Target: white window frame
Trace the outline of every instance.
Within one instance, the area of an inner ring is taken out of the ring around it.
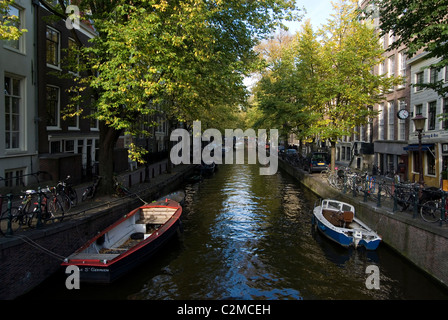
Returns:
[[[17,40],[5,40],[4,43],[3,47],[7,49],[15,52],[24,54],[25,52],[25,42],[24,38],[26,33],[25,33]],[[20,29],[24,29],[25,28],[24,9],[16,4],[12,5],[9,5],[9,7],[12,7],[18,10],[18,14],[19,24],[18,28]],[[10,45],[11,41],[18,41],[18,48],[15,47]]]
[[[57,103],[56,110],[57,115],[55,115],[56,120],[56,124],[54,125],[48,125],[46,126],[47,130],[59,130],[61,129],[60,124],[61,126],[61,121],[60,117],[61,113],[61,91],[60,87],[52,85],[47,85],[45,88],[45,90],[47,90],[47,87],[50,87],[58,89]],[[46,100],[45,111],[47,111],[47,104],[48,102],[46,98]],[[45,91],[45,96],[46,94],[46,92]]]
[[[58,30],[47,25],[46,27],[45,34],[45,50],[47,50],[47,42],[48,40],[46,35],[47,31],[47,29],[49,29],[57,33],[58,37],[57,50],[57,65],[53,65],[53,64],[47,62],[47,51],[45,51],[45,55],[46,63],[47,67],[54,68],[58,70],[61,70],[60,66],[61,60],[61,34]]]
[[[5,126],[3,131],[5,135],[4,139],[5,147],[5,152],[10,153],[19,152],[23,150],[24,146],[24,115],[25,83],[24,78],[22,77],[9,74],[5,74],[3,78],[5,82],[5,78],[10,78],[12,84],[14,79],[19,82],[19,95],[17,96],[13,94],[13,90],[7,97],[6,92],[5,93],[4,99],[4,104],[6,99],[8,96],[10,100],[10,109],[13,98],[19,99],[18,112],[18,116],[19,118],[18,123],[19,129],[12,131],[11,126],[9,132],[18,132],[18,147],[16,148],[11,147],[7,148],[6,141],[6,103],[3,117],[5,118]],[[6,85],[4,82],[4,87]],[[12,122],[9,124],[12,125]],[[4,88],[5,91],[7,90]]]

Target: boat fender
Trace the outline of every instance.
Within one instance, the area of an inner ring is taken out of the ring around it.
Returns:
[[[134,240],[140,240],[144,238],[144,233],[142,232],[138,232],[131,234],[130,238]]]

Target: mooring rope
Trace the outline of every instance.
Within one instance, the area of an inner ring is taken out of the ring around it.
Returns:
[[[63,261],[66,257],[60,255],[40,245],[36,242],[28,237],[24,235],[11,235],[7,237],[11,237],[20,239],[26,243],[37,249],[38,249],[47,254],[51,256],[56,259]]]

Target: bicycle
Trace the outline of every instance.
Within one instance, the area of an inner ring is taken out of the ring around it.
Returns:
[[[17,207],[13,206],[12,205],[12,195],[8,195],[6,196],[0,195],[0,234],[2,235],[6,235],[10,233],[12,229],[10,218],[17,215]],[[7,205],[5,211],[1,211],[3,210],[3,205],[4,199],[8,199]]]
[[[68,199],[70,206],[67,207],[69,208],[66,208],[66,213],[72,207],[77,205],[78,203],[78,196],[75,189],[71,186],[73,185],[67,183],[67,181],[71,178],[69,174],[64,180],[58,182],[56,189],[57,193],[61,195],[62,197],[66,196]]]
[[[447,220],[448,212],[448,202],[446,196],[444,199],[440,190],[439,190],[438,194],[435,195],[435,197],[441,197],[438,199],[434,199],[428,200],[423,203],[420,208],[420,214],[423,220],[431,223],[436,222],[442,220]],[[442,209],[444,209],[444,216],[442,216]],[[445,202],[443,205],[443,201]]]
[[[124,186],[118,179],[115,175],[113,178],[113,182],[114,181],[116,195],[120,196],[124,196],[132,194],[131,193],[129,189],[125,187]]]
[[[82,195],[82,201],[86,201],[84,200],[89,199],[93,198],[96,192],[97,187],[101,178],[101,176],[95,176],[94,180],[92,185],[88,186],[84,191]]]
[[[64,213],[63,208],[57,197],[50,198],[47,194],[51,192],[49,188],[46,188],[39,191],[31,190],[27,190],[24,192],[24,196],[19,196],[23,199],[21,203],[18,207],[11,207],[11,212],[7,211],[7,216],[2,216],[1,220],[7,220],[6,227],[2,222],[2,233],[6,234],[7,233],[14,232],[25,226],[32,228],[33,226],[33,220],[37,220],[36,226],[40,228],[40,224],[44,224],[55,218],[58,213],[60,213],[59,221],[63,220]]]

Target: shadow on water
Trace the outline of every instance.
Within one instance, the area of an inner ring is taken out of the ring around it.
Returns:
[[[363,250],[343,249],[314,230],[311,224],[311,210],[318,197],[282,171],[270,176],[259,176],[258,165],[236,165],[221,165],[215,174],[199,183],[185,185],[186,199],[183,218],[184,232],[180,239],[174,239],[152,259],[112,285],[90,285],[81,283],[81,290],[66,290],[64,272],[55,275],[22,299],[129,299],[133,300],[212,299],[345,299],[448,299],[448,292],[384,244],[375,253]],[[380,290],[366,288],[366,267],[374,264],[380,269]]]

